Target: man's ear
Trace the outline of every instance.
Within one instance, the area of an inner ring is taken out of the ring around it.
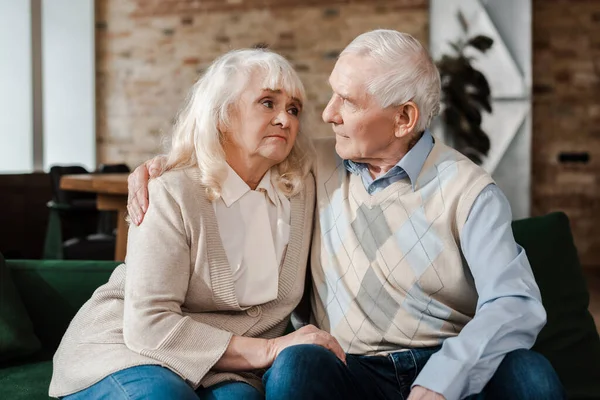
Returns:
[[[398,138],[408,137],[412,137],[414,130],[420,115],[417,105],[412,101],[407,102],[399,106],[397,112],[395,116],[395,136]]]

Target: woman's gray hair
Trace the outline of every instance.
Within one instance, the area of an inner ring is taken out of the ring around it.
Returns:
[[[220,197],[222,184],[227,175],[226,156],[222,145],[225,138],[220,128],[230,126],[231,112],[252,78],[262,79],[262,88],[274,90],[283,90],[303,103],[306,97],[304,87],[298,75],[289,62],[280,55],[265,49],[244,49],[231,51],[216,59],[194,85],[186,103],[178,115],[173,131],[167,161],[164,170],[192,167],[196,166],[200,169],[202,182],[206,187],[210,200]],[[278,174],[273,174],[279,189],[288,196],[296,195],[302,188],[304,178],[309,174],[312,146],[306,132],[305,112],[300,115],[300,128],[294,146],[286,159],[277,166]]]
[[[412,100],[418,107],[420,114],[414,132],[419,133],[425,130],[440,110],[441,85],[439,72],[426,49],[411,35],[393,30],[379,29],[359,35],[344,49],[340,56],[347,54],[355,54],[361,56],[368,56],[380,66],[382,72],[372,79],[368,84],[367,91],[376,98],[382,107],[397,106]]]

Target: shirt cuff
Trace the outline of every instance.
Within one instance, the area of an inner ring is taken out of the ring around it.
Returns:
[[[472,376],[463,363],[446,357],[441,354],[437,353],[430,358],[415,380],[411,387],[420,386],[443,395],[446,400],[458,400],[467,395],[466,390],[469,384],[478,379]]]

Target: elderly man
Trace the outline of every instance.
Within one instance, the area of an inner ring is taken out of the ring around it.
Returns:
[[[336,138],[316,141],[317,161],[314,170],[317,188],[316,217],[311,256],[312,289],[310,295],[312,324],[334,336],[347,354],[345,363],[328,350],[314,345],[296,345],[283,351],[262,378],[270,398],[293,399],[459,399],[467,396],[504,399],[564,399],[562,385],[548,361],[530,349],[547,318],[524,250],[513,240],[510,205],[488,174],[459,153],[434,139],[427,129],[440,107],[440,75],[426,50],[411,35],[389,30],[377,30],[360,35],[342,52],[329,79],[333,95],[323,114],[323,120],[331,124]],[[130,216],[139,224],[147,203],[145,192],[148,170],[146,165],[139,167],[130,178]]]

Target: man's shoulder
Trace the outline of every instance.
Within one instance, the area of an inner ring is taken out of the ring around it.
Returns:
[[[441,142],[436,142],[433,151],[431,152],[432,160],[430,161],[437,165],[439,171],[443,171],[445,168],[456,165],[464,172],[467,170],[476,175],[490,175],[487,171],[479,165],[457,150]]]
[[[458,193],[468,191],[469,188],[475,184],[483,184],[484,182],[493,183],[493,179],[488,172],[455,149],[440,142],[436,141],[435,145],[425,162],[418,177],[416,187],[423,187],[431,183],[439,181],[446,182],[453,180],[452,189]]]

